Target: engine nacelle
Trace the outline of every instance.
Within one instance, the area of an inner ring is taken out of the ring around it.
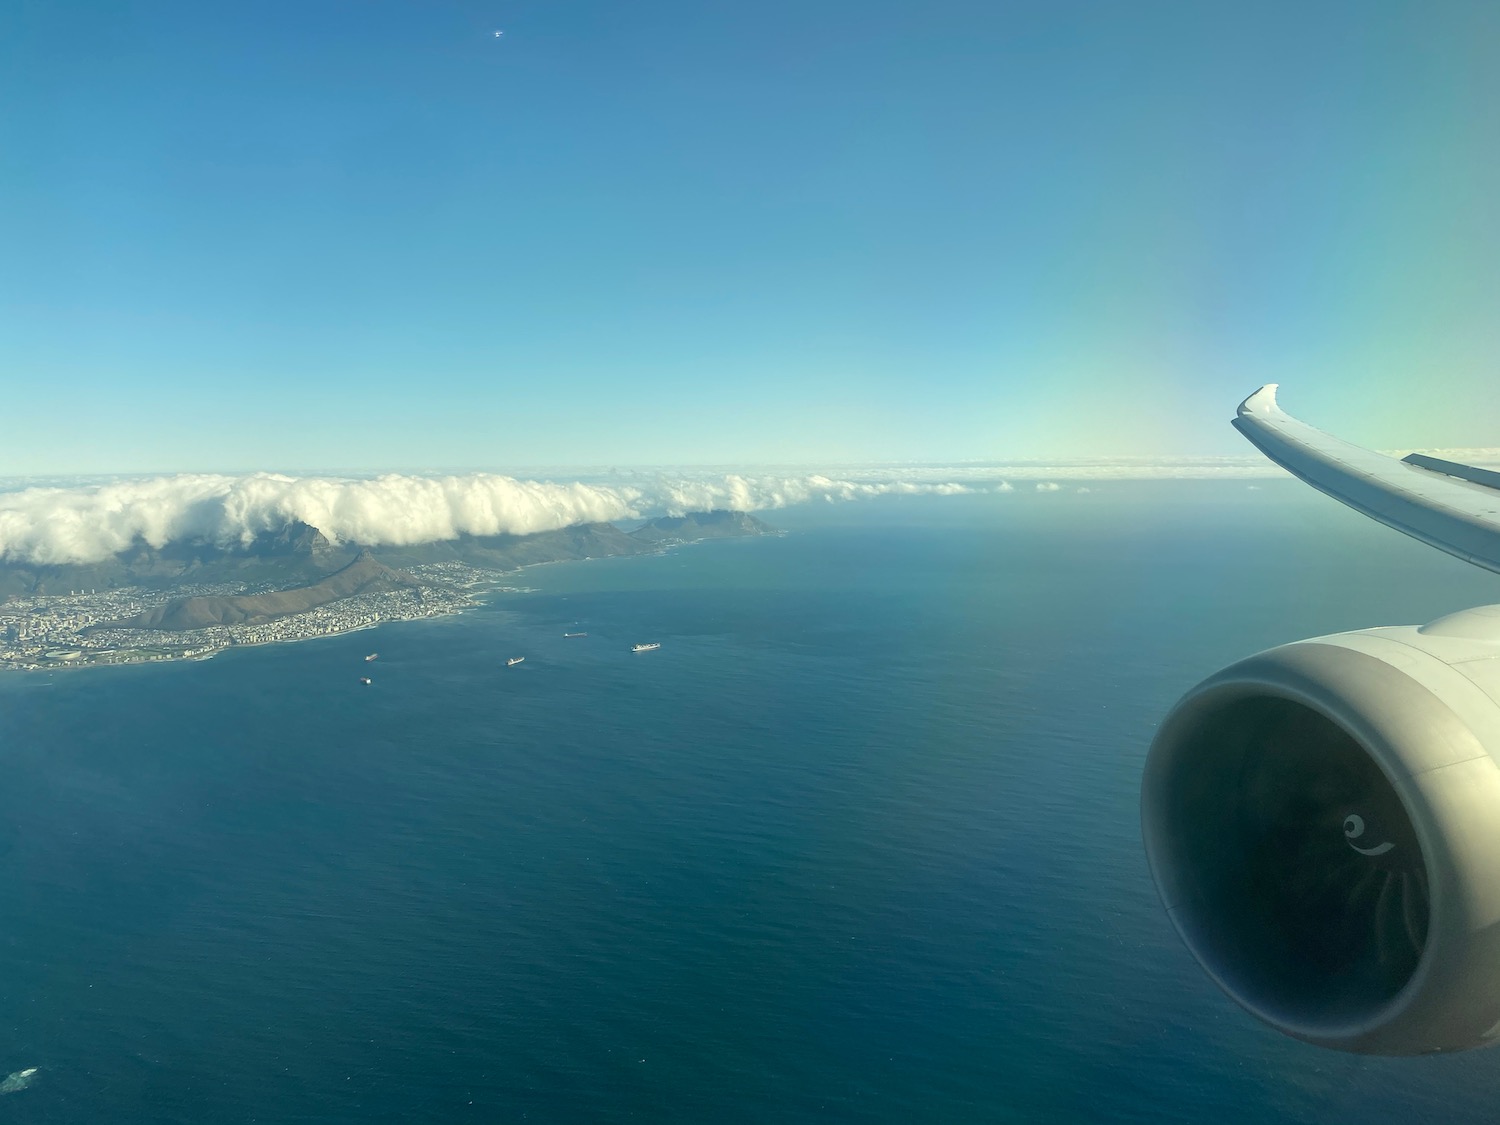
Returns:
[[[1143,833],[1150,865],[1169,916],[1190,951],[1231,998],[1279,1031],[1320,1046],[1370,1054],[1409,1055],[1482,1046],[1500,1036],[1500,605],[1453,614],[1423,627],[1381,628],[1311,639],[1269,650],[1224,669],[1187,693],[1162,724],[1147,759],[1142,794]]]

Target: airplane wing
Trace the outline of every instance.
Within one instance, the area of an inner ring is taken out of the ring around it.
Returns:
[[[1361,448],[1322,432],[1286,414],[1276,403],[1276,383],[1258,389],[1239,406],[1233,425],[1267,457],[1303,481],[1373,519],[1468,562],[1500,574],[1500,474],[1415,453],[1401,460]]]

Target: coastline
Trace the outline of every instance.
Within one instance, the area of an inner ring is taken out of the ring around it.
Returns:
[[[250,625],[216,625],[194,630],[151,630],[110,627],[128,609],[132,617],[142,609],[181,597],[223,592],[220,588],[185,588],[194,591],[151,592],[139,587],[126,587],[97,594],[19,599],[0,604],[0,675],[88,668],[133,666],[209,660],[228,649],[292,643],[344,635],[400,621],[429,620],[454,616],[487,603],[491,594],[530,592],[504,581],[532,568],[563,563],[593,562],[621,556],[604,555],[579,558],[544,559],[501,571],[454,563],[439,564],[445,577],[460,581],[424,584],[412,590],[344,597],[304,612]],[[56,611],[69,611],[84,624],[63,624],[45,633],[48,647],[23,656],[14,652],[5,627],[22,616],[47,618]],[[694,539],[664,541],[634,557],[664,557],[685,546],[726,537],[705,536]],[[428,567],[412,567],[417,576]],[[112,618],[100,622],[95,615]]]
[[[292,643],[348,634],[403,620],[421,620],[456,615],[479,604],[473,595],[455,590],[423,586],[416,591],[358,596],[329,602],[312,610],[253,625],[212,626],[202,629],[176,631],[89,627],[87,636],[81,630],[69,637],[56,636],[57,645],[40,653],[40,659],[16,659],[0,649],[0,672],[24,672],[166,663],[210,659],[228,649]],[[416,604],[402,595],[417,594]]]

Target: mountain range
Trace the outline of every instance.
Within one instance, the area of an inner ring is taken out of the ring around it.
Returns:
[[[229,596],[184,598],[152,611],[139,627],[172,629],[270,619],[380,586],[385,590],[419,583],[401,568],[448,561],[501,572],[537,563],[649,553],[668,545],[708,538],[764,535],[775,530],[747,512],[712,511],[650,520],[628,531],[609,523],[587,523],[531,535],[466,536],[423,544],[387,546],[332,542],[316,528],[297,520],[244,544],[222,545],[198,539],[153,547],[141,541],[109,559],[85,564],[38,565],[0,559],[0,602],[16,596],[56,596],[79,590],[140,586],[162,590],[194,585],[235,585],[245,592]]]
[[[119,624],[136,628],[160,630],[186,630],[218,625],[254,625],[303,612],[352,596],[420,587],[420,582],[413,576],[386,566],[366,551],[362,551],[352,562],[314,583],[280,591],[228,596],[195,596],[175,599]]]

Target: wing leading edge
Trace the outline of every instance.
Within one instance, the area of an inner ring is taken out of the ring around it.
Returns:
[[[1500,574],[1500,474],[1418,454],[1401,461],[1354,445],[1306,425],[1282,411],[1275,400],[1276,383],[1260,388],[1240,405],[1233,425],[1267,457],[1303,481],[1373,519],[1468,562]]]

